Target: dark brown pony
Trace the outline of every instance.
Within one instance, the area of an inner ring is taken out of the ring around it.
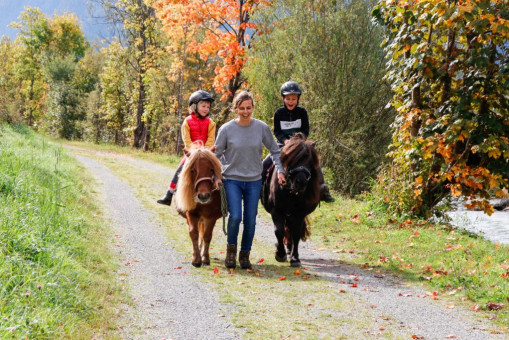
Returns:
[[[316,209],[320,200],[320,182],[319,178],[320,170],[320,163],[319,156],[315,148],[315,142],[307,141],[303,133],[297,133],[286,143],[281,152],[281,161],[284,167],[287,185],[283,186],[278,184],[275,167],[271,170],[262,187],[261,201],[266,211],[270,213],[274,224],[277,241],[275,259],[280,262],[286,262],[289,254],[291,266],[296,267],[300,266],[298,247],[300,240],[305,240],[309,233],[306,217]]]
[[[177,189],[175,197],[175,205],[180,215],[186,218],[189,228],[189,234],[193,244],[192,266],[210,265],[209,248],[216,220],[222,216],[221,209],[221,201],[220,192],[214,184],[214,176],[221,177],[221,165],[215,154],[205,147],[192,147],[190,152],[180,175]]]

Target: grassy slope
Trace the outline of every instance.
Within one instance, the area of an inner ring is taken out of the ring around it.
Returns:
[[[114,278],[108,275],[114,268],[114,261],[105,245],[105,232],[98,208],[91,203],[89,187],[84,184],[91,179],[85,177],[74,159],[26,129],[0,126],[0,229],[0,338],[92,338],[97,329],[107,330],[111,326],[113,312],[110,307],[120,296]]]
[[[486,308],[487,302],[507,303],[509,279],[502,277],[507,270],[505,266],[509,263],[509,247],[496,245],[470,234],[452,230],[445,226],[426,225],[411,221],[394,221],[382,214],[369,213],[367,204],[353,200],[340,199],[334,204],[321,206],[312,216],[312,240],[331,251],[343,253],[345,261],[364,267],[390,271],[418,284],[422,283],[437,294],[436,299],[450,300],[455,304],[478,305],[480,309]],[[342,315],[345,334],[338,333],[334,311],[356,303],[346,294],[331,295],[326,282],[312,277],[306,277],[304,269],[301,275],[295,275],[293,270],[277,263],[270,257],[266,256],[263,265],[256,266],[256,272],[235,271],[232,276],[223,269],[225,239],[220,229],[216,229],[211,250],[212,258],[212,268],[193,269],[193,273],[215,282],[225,302],[237,305],[239,312],[234,315],[235,325],[246,328],[248,338],[299,336],[302,329],[307,329],[307,337],[346,337],[361,333],[368,327],[369,311],[364,311],[366,318],[359,315]],[[170,174],[164,175],[144,169],[134,169],[120,159],[95,155],[85,152],[86,156],[95,157],[109,167],[119,176],[126,179],[135,189],[147,208],[155,213],[160,223],[164,224],[177,249],[190,255],[191,246],[184,221],[171,209],[154,204],[155,199],[165,190]],[[476,315],[488,317],[497,316],[496,322],[504,329],[508,320],[507,307],[499,311],[481,312]],[[272,246],[254,242],[253,260],[272,253]],[[297,296],[305,296],[309,288],[323,296],[314,301],[293,298]],[[219,274],[215,275],[211,271],[214,266],[219,267]],[[382,337],[395,338],[390,334],[384,333]],[[276,318],[279,322],[262,322]],[[287,277],[283,282],[278,279],[283,276]],[[151,158],[145,153],[145,159]]]

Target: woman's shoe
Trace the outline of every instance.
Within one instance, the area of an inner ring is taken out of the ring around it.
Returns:
[[[225,261],[225,267],[227,268],[234,269],[236,266],[236,257],[237,245],[235,244],[228,244],[227,247],[227,249]]]
[[[251,252],[245,252],[241,250],[239,253],[239,263],[241,268],[244,269],[251,269],[252,267],[252,266],[249,259],[250,253]]]

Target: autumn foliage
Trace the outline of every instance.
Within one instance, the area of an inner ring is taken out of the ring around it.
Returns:
[[[221,65],[216,67],[213,86],[216,92],[224,94],[222,99],[231,101],[235,92],[245,81],[242,75],[242,70],[247,59],[247,52],[251,45],[251,40],[257,33],[257,26],[252,21],[252,15],[259,6],[267,4],[269,1],[259,0],[227,0],[215,1],[193,0],[159,0],[154,5],[157,15],[162,21],[164,29],[173,40],[177,39],[184,40],[189,52],[198,53],[203,60],[218,57],[221,61]]]
[[[392,83],[395,94],[391,102],[397,113],[390,156],[394,159],[392,169],[381,177],[382,186],[386,188],[385,201],[394,208],[404,211],[410,208],[416,215],[429,216],[433,207],[446,195],[462,196],[472,199],[469,208],[478,207],[490,214],[494,210],[486,199],[494,194],[500,196],[508,185],[509,169],[509,43],[509,6],[507,1],[452,0],[406,1],[380,0],[372,13],[377,22],[386,28],[385,46],[389,64],[389,71],[386,77]]]

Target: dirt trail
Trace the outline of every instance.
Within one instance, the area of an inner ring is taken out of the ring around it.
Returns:
[[[124,316],[121,321],[121,336],[126,339],[231,339],[243,337],[243,330],[234,328],[229,321],[233,306],[221,305],[213,286],[186,272],[192,270],[184,256],[169,246],[162,227],[151,223],[150,212],[144,209],[135,197],[129,185],[115,177],[108,168],[87,157],[76,156],[94,175],[100,184],[100,191],[115,234],[115,248],[120,254],[122,262],[120,276],[124,277],[134,303],[123,307]],[[345,263],[343,255],[317,249],[310,241],[301,245],[301,261],[308,272],[318,275],[321,279],[330,281],[331,294],[337,294],[338,290],[345,290],[356,302],[352,309],[375,309],[379,319],[392,319],[393,334],[410,339],[414,333],[426,339],[508,339],[507,334],[491,334],[488,329],[489,325],[474,317],[474,313],[457,306],[450,309],[443,300],[435,301],[421,288],[411,286],[395,277],[373,273]],[[275,243],[271,223],[260,218],[256,234],[258,242]],[[152,167],[152,171],[160,171],[162,167],[131,158],[129,162],[139,167]],[[383,333],[365,335],[369,338],[383,338]],[[183,266],[183,271],[171,270]],[[338,312],[338,316],[343,315],[345,311]],[[379,320],[370,320],[375,324]],[[355,282],[358,287],[351,287]]]

